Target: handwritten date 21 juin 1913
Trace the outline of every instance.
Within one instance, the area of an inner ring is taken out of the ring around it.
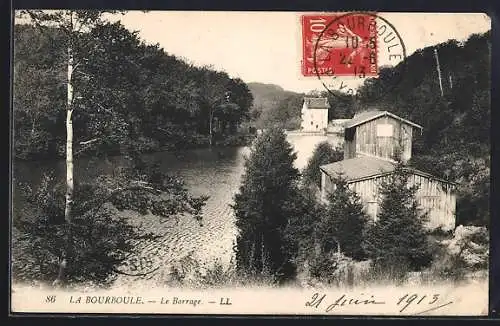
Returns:
[[[412,311],[417,314],[420,314],[436,310],[453,303],[453,301],[443,302],[439,294],[412,294],[408,293],[398,297],[388,302],[382,300],[377,298],[373,295],[362,295],[359,297],[354,297],[344,294],[338,296],[333,300],[328,299],[326,294],[322,294],[315,292],[305,304],[306,307],[309,307],[322,310],[327,313],[339,311],[343,308],[357,306],[359,307],[373,305],[394,305],[399,313],[408,312]]]

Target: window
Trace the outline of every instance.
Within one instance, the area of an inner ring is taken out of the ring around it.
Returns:
[[[377,137],[392,137],[393,135],[393,126],[390,124],[378,124],[377,127]]]

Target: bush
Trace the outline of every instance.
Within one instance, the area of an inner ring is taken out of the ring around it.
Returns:
[[[311,259],[311,254],[315,249],[315,237],[314,230],[319,218],[325,215],[323,205],[317,201],[313,193],[307,188],[296,189],[296,193],[292,195],[288,201],[284,206],[285,212],[289,217],[288,223],[284,230],[284,243],[281,250],[286,251],[286,255],[292,257],[293,264],[297,267],[297,273],[301,273],[304,265],[307,261]]]
[[[223,137],[223,139],[217,142],[217,145],[222,146],[249,146],[255,138],[255,136],[251,134],[235,134],[233,135],[227,135]]]
[[[43,158],[55,153],[50,153],[50,136],[48,133],[41,131],[37,131],[24,135],[20,135],[15,138],[14,149],[16,158],[27,160]]]
[[[166,284],[176,287],[203,288],[247,287],[252,286],[263,286],[270,287],[275,285],[275,280],[269,276],[245,273],[237,270],[233,259],[226,265],[221,262],[218,258],[211,262],[202,263],[195,256],[194,252],[190,252],[175,263],[170,266],[170,274]]]
[[[439,280],[443,280],[455,282],[459,282],[464,280],[466,276],[466,266],[463,260],[459,256],[450,254],[445,245],[438,245],[433,263],[428,269],[428,271],[435,279]]]
[[[352,259],[341,254],[337,253],[321,254],[310,262],[310,275],[315,281],[319,281],[322,284],[335,285],[339,286],[342,285],[353,285],[352,270],[351,263],[352,265]]]
[[[490,173],[489,168],[476,168],[474,171],[474,175],[468,186],[462,186],[458,194],[457,199],[456,215],[457,217],[457,224],[470,225],[488,226],[490,222]]]
[[[321,175],[320,166],[323,165],[343,160],[343,150],[339,148],[334,148],[328,141],[324,141],[318,144],[317,144],[312,156],[311,156],[306,167],[302,172],[303,180],[304,184],[309,185],[315,185],[321,188]]]
[[[202,277],[202,283],[209,287],[223,287],[233,285],[237,282],[237,275],[236,270],[232,261],[227,268],[221,263],[219,259],[216,259],[213,266],[209,267],[205,273]]]
[[[113,268],[123,260],[125,254],[134,248],[127,240],[139,237],[139,233],[122,218],[114,215],[107,207],[94,212],[88,211],[82,211],[82,206],[78,205],[84,198],[88,201],[88,195],[91,190],[88,185],[78,185],[77,190],[74,194],[75,205],[74,210],[82,214],[75,214],[73,224],[69,225],[64,222],[64,187],[56,182],[52,176],[45,176],[41,186],[33,192],[28,194],[28,200],[34,209],[38,205],[38,210],[33,209],[27,216],[14,216],[14,227],[18,235],[13,244],[14,248],[22,248],[22,254],[13,257],[13,276],[16,280],[29,281],[49,281],[57,278],[61,254],[66,247],[65,238],[70,227],[72,247],[71,253],[72,259],[66,270],[67,280],[71,282],[85,282],[90,280],[98,284],[104,284],[110,281],[109,277],[113,274]],[[27,191],[32,190],[24,186]]]
[[[337,250],[337,243],[342,253],[349,257],[358,260],[363,259],[365,255],[362,245],[363,233],[367,224],[368,218],[363,211],[363,206],[358,195],[349,189],[347,183],[342,177],[338,177],[335,181],[335,189],[328,197],[328,202],[326,210],[316,225],[315,238],[323,253],[333,250]]]
[[[64,193],[66,187],[51,176],[46,176],[40,186],[35,190],[28,185],[20,185],[30,206],[26,210],[16,209],[14,219],[16,234],[13,244],[12,270],[14,279],[25,281],[48,281],[56,279],[60,280],[62,258],[67,262],[64,269],[64,280],[69,284],[92,282],[98,285],[110,284],[118,272],[117,267],[139,248],[134,243],[140,241],[153,241],[158,237],[154,233],[146,231],[139,226],[135,226],[118,211],[123,210],[131,210],[143,215],[150,213],[158,218],[169,218],[185,213],[201,219],[200,213],[207,197],[191,197],[180,180],[161,173],[158,166],[150,166],[136,158],[131,169],[124,169],[111,176],[103,175],[88,183],[75,183],[71,221],[66,221],[64,215],[65,200]]]
[[[363,246],[369,258],[373,260],[375,265],[385,268],[392,266],[398,266],[403,271],[419,270],[430,265],[432,258],[432,252],[427,236],[427,232],[424,227],[426,215],[421,215],[418,209],[415,195],[418,188],[414,186],[409,187],[408,182],[409,175],[403,164],[399,163],[387,181],[382,183],[380,190],[382,200],[376,222],[369,226],[366,233]]]

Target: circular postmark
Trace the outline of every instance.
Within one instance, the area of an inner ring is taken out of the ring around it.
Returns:
[[[362,85],[367,80],[371,78],[381,78],[390,82],[378,83],[377,88],[369,89],[363,94],[373,100],[382,98],[386,95],[398,84],[406,69],[406,48],[398,31],[387,19],[373,12],[351,12],[336,16],[328,15],[322,20],[318,17],[313,21],[317,26],[319,22],[323,22],[324,27],[320,29],[316,27],[316,35],[311,36],[313,51],[312,55],[313,71],[325,89],[331,94],[341,99],[347,99],[343,95],[358,96],[357,87]],[[397,67],[397,69],[384,69],[387,67]]]

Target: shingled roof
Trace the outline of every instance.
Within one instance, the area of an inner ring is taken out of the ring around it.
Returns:
[[[309,109],[315,109],[322,108],[320,109],[329,108],[328,98],[310,98],[306,97],[305,96],[304,101]]]
[[[384,116],[390,116],[396,119],[406,123],[420,129],[423,129],[423,127],[419,125],[408,120],[402,118],[390,112],[386,111],[381,111],[375,110],[377,111],[369,111],[361,112],[357,114],[345,124],[345,128],[351,128],[361,124],[375,119]]]
[[[349,182],[355,181],[369,177],[391,172],[394,170],[394,164],[388,161],[370,157],[357,157],[354,158],[336,162],[320,166],[321,170],[331,177],[336,177],[340,174]]]
[[[336,177],[340,175],[349,183],[363,180],[393,172],[396,164],[389,161],[371,157],[362,156],[332,163],[320,166],[320,169],[330,177]],[[411,168],[407,168],[408,171],[415,174],[430,178],[443,182],[451,184],[455,184],[455,183],[435,177],[430,174]]]

